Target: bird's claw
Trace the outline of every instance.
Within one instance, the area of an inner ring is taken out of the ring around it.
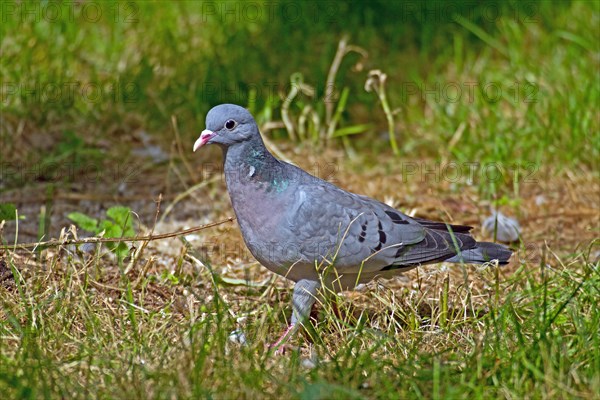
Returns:
[[[291,323],[288,327],[276,342],[268,346],[269,350],[275,349],[275,355],[281,355],[285,354],[286,350],[292,350],[295,348],[283,342],[291,335],[295,329],[295,325]]]
[[[288,344],[281,344],[275,343],[268,346],[269,350],[271,350],[275,349],[274,354],[274,355],[279,356],[285,355],[285,354],[298,349],[298,348]]]

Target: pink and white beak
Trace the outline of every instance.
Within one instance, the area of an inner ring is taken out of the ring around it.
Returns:
[[[215,133],[209,130],[203,130],[201,133],[200,137],[198,138],[194,144],[193,148],[193,152],[197,151],[196,150],[204,145],[212,138],[216,135]]]

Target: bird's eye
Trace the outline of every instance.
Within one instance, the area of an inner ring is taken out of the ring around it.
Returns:
[[[236,121],[229,119],[231,120],[227,120],[225,124],[225,129],[226,127],[229,131],[230,130],[234,129],[237,125]]]

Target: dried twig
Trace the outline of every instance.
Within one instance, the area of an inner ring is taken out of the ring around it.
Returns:
[[[187,159],[185,155],[181,140],[177,123],[177,119],[175,115],[171,115],[171,121],[172,125],[175,136],[176,144],[177,151],[189,175],[193,177],[194,175],[194,171]]]
[[[127,267],[124,271],[124,274],[127,274],[133,268],[135,264],[141,256],[149,242],[150,241],[146,240],[142,242],[141,246],[136,249],[133,253],[134,253]],[[149,236],[152,237],[154,233],[160,211],[160,207],[162,200],[162,194],[160,194],[157,201],[156,212],[154,222]]]
[[[289,111],[292,102],[297,95],[302,93],[310,97],[314,97],[315,93],[315,89],[309,85],[304,83],[302,73],[293,73],[290,78],[290,85],[291,83],[290,91],[285,98],[282,104],[281,110],[282,120],[287,130],[291,140],[294,141],[297,139],[296,130],[293,122],[290,116]],[[301,136],[300,139],[304,139]]]
[[[395,111],[392,111],[388,101],[385,89],[385,85],[387,78],[386,74],[379,70],[371,70],[365,83],[365,90],[368,92],[374,91],[377,96],[381,104],[387,120],[389,137],[390,143],[394,154],[399,156],[399,151],[396,139],[394,125],[394,117]]]
[[[223,220],[210,223],[196,227],[164,234],[135,237],[113,238],[109,238],[93,237],[80,239],[53,240],[42,242],[26,243],[20,244],[16,243],[13,245],[1,245],[0,250],[27,249],[33,249],[39,246],[52,247],[67,245],[76,245],[92,243],[128,242],[147,241],[159,240],[174,237],[185,235],[223,224],[235,220],[235,217],[229,217]]]
[[[354,52],[360,54],[363,58],[367,58],[367,52],[363,49],[357,46],[352,45],[348,45],[348,37],[344,36],[340,41],[333,61],[328,72],[325,89],[325,97],[326,95],[325,103],[326,113],[325,124],[328,125],[332,122],[334,106],[333,96],[335,93],[335,79],[343,58],[349,53]]]

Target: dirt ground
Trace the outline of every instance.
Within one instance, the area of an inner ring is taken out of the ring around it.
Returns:
[[[50,211],[49,238],[58,238],[72,223],[66,216],[75,210],[102,219],[107,208],[114,205],[128,206],[135,214],[137,232],[144,235],[166,233],[198,226],[233,216],[221,170],[221,157],[219,149],[211,149],[203,154],[187,157],[184,162],[155,162],[148,156],[133,157],[124,163],[105,163],[101,174],[96,168],[69,174],[63,171],[47,181],[39,179],[5,191],[0,202],[14,202],[24,219],[19,221],[17,243],[37,241],[40,211]],[[351,161],[342,151],[315,151],[305,148],[283,146],[277,149],[305,169],[346,189],[382,200],[411,215],[475,226],[474,234],[477,239],[491,239],[479,228],[484,219],[489,216],[492,205],[477,183],[484,176],[478,173],[472,185],[454,177],[445,166],[426,160],[390,161],[369,166],[368,155]],[[523,266],[532,268],[543,260],[549,267],[563,262],[553,254],[563,257],[587,248],[600,234],[600,185],[594,174],[588,171],[557,171],[553,168],[538,168],[518,179],[518,199],[514,187],[501,191],[514,201],[499,208],[507,215],[517,219],[522,227],[521,243],[512,243],[515,254],[511,263],[498,272],[505,278]],[[288,288],[291,284],[260,266],[245,248],[236,222],[229,222],[185,236],[193,247],[232,288],[230,294],[233,304],[238,294],[254,287]],[[394,293],[434,295],[444,279],[449,279],[451,286],[470,285],[475,303],[478,296],[485,297],[495,272],[487,268],[443,264],[418,268],[394,279],[369,284],[371,291],[386,287]],[[198,269],[187,261],[177,264],[186,251],[181,240],[177,237],[149,242],[131,275],[162,275],[179,269]],[[149,286],[151,292],[157,309],[172,301],[184,308],[188,299],[184,289],[159,279]],[[109,292],[118,290],[110,283],[119,278],[119,269],[115,259],[108,251],[103,251],[104,269],[96,282],[97,289]],[[12,255],[25,275],[47,267],[38,253],[18,251]],[[46,249],[42,253],[45,260],[77,253],[72,246]],[[0,232],[5,243],[14,244],[17,227],[14,221],[8,221]],[[600,257],[600,242],[590,246],[591,259]],[[347,295],[359,302],[367,291],[359,290]],[[90,257],[96,246],[88,245],[78,249]],[[196,283],[199,289],[210,285],[201,279]],[[90,235],[79,229],[79,237]],[[156,202],[162,193],[161,203]]]

